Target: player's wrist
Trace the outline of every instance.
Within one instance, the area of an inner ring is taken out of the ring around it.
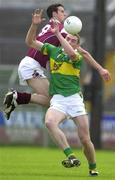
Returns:
[[[97,71],[101,74],[101,73],[103,69],[104,68],[99,65],[99,67],[97,67]]]

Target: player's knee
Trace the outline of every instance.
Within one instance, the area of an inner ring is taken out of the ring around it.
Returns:
[[[84,137],[80,138],[80,139],[83,146],[87,146],[91,141],[89,137]]]
[[[55,124],[52,119],[47,119],[45,122],[45,124],[46,128],[47,128],[51,130],[53,127],[54,129]]]

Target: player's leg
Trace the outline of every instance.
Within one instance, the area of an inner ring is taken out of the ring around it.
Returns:
[[[3,102],[5,106],[4,112],[7,119],[9,119],[12,112],[16,107],[18,105],[27,104],[32,103],[42,105],[48,107],[49,105],[50,97],[48,97],[48,91],[49,83],[47,79],[46,78],[42,79],[43,78],[36,78],[38,79],[33,79],[27,80],[28,84],[33,90],[36,93],[30,94],[32,93],[23,92],[19,92],[15,90],[11,91],[13,90],[10,91],[5,95],[4,102]],[[37,94],[40,93],[42,94]]]
[[[27,80],[28,86],[32,88],[35,93],[31,94],[30,103],[40,104],[41,105],[45,106],[49,106],[50,97],[49,96],[48,92],[49,86],[49,82],[47,78],[35,78],[37,79],[32,78],[32,79]]]
[[[54,141],[63,151],[67,158],[67,159],[62,161],[62,164],[63,166],[68,168],[76,166],[76,167],[80,165],[80,161],[77,159],[72,150],[69,144],[68,143],[67,139],[61,128],[60,129],[59,125],[66,117],[66,113],[64,113],[64,109],[61,105],[61,102],[59,101],[59,97],[59,96],[55,98],[57,98],[57,102],[56,103],[55,99],[51,100],[51,106],[48,110],[45,117],[45,124],[48,130],[50,135]],[[60,110],[61,108],[61,112]]]
[[[74,118],[74,122],[77,124],[78,130],[78,134],[81,142],[83,146],[83,150],[88,162],[89,166],[89,174],[92,176],[97,176],[98,174],[97,170],[96,169],[96,164],[95,151],[93,143],[91,142],[89,130],[89,125],[88,116],[86,115],[80,115],[82,116],[78,116],[77,118]]]
[[[32,88],[35,93],[31,95],[30,93],[24,92],[11,91],[6,94],[4,100],[4,104],[5,106],[4,111],[7,119],[11,118],[10,117],[11,112],[15,109],[17,105],[24,104],[34,103],[43,105],[47,106],[49,105],[48,88],[49,84],[47,79],[41,67],[38,62],[29,57],[25,57],[21,62],[18,69],[19,77],[21,85],[27,85],[27,84]],[[37,94],[37,93],[41,93],[42,94]]]
[[[48,109],[48,111],[46,113],[45,120],[45,124],[47,128],[50,135],[55,142],[61,149],[66,149],[64,148],[69,147],[69,145],[65,136],[63,132],[59,127],[59,123],[66,118],[65,114],[54,109]]]
[[[18,71],[20,83],[22,85],[26,84],[31,87],[33,91],[35,94],[31,95],[30,93],[30,99],[29,103],[35,103],[48,106],[49,102],[49,97],[48,93],[49,83],[47,78],[44,73],[44,71],[39,63],[33,59],[29,57],[25,57],[21,62],[19,66]],[[20,102],[17,104],[24,104],[21,101],[22,100],[23,102],[24,96],[23,98],[21,93],[21,96],[19,93],[19,100]],[[43,102],[42,101],[41,95],[44,95]],[[28,102],[27,100],[26,105]],[[36,93],[38,95],[35,95]],[[39,95],[40,93],[40,97]],[[46,96],[46,100],[45,98]]]

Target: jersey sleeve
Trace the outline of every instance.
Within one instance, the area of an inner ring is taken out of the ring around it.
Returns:
[[[51,53],[56,47],[48,43],[45,43],[42,47],[41,52],[45,55],[50,55]]]

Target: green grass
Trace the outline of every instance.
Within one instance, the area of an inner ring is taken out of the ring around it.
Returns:
[[[98,169],[100,173],[101,174],[97,177],[89,177],[88,175],[88,171],[87,162],[82,152],[82,150],[75,150],[75,152],[81,161],[81,166],[77,168],[65,169],[61,164],[61,159],[62,161],[65,157],[61,151],[62,150],[56,149],[52,149],[33,147],[0,147],[0,180],[78,180],[90,180],[91,178],[95,178],[99,180],[115,180],[115,169],[114,171],[115,163],[115,152],[113,151],[96,151],[98,165]]]

